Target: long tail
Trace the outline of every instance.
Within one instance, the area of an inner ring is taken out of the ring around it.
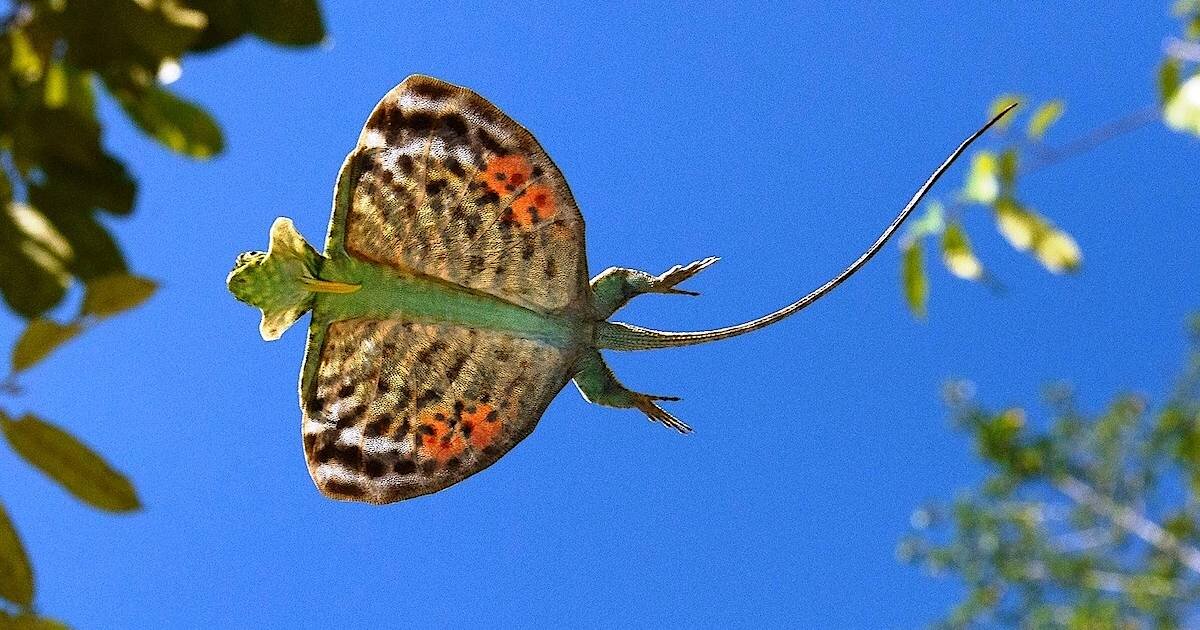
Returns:
[[[855,273],[879,251],[916,207],[932,187],[970,145],[1018,104],[1013,103],[998,114],[960,144],[932,174],[918,190],[899,214],[870,247],[842,272],[821,286],[795,302],[760,318],[737,325],[705,331],[687,332],[658,331],[618,322],[601,322],[597,330],[597,344],[600,348],[618,350],[639,350],[686,346],[722,340],[748,333],[776,323],[803,309],[828,293]]]

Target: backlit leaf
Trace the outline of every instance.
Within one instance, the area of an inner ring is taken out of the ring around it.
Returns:
[[[926,309],[929,291],[928,280],[924,269],[923,248],[920,240],[911,242],[904,248],[902,270],[902,282],[906,302],[910,311],[915,316],[923,319],[926,315]]]
[[[148,279],[124,274],[115,274],[94,279],[87,282],[82,311],[85,315],[104,317],[110,316],[138,306],[149,298],[157,288],[156,283]]]
[[[157,86],[149,86],[140,90],[118,90],[116,94],[123,108],[143,131],[171,150],[196,159],[206,159],[221,152],[225,145],[219,125],[203,109]]]
[[[1031,117],[1028,123],[1027,134],[1032,139],[1040,140],[1045,134],[1049,127],[1059,120],[1063,113],[1065,108],[1064,103],[1058,99],[1044,102],[1035,112]]]
[[[1171,98],[1167,100],[1163,112],[1163,118],[1166,125],[1175,130],[1200,135],[1200,75],[1194,75],[1183,83]]]
[[[13,74],[28,82],[33,82],[39,79],[42,73],[42,62],[28,38],[22,29],[12,28],[7,31],[8,45],[10,49],[10,68]]]
[[[914,240],[941,233],[945,227],[945,210],[943,204],[939,201],[934,200],[926,204],[924,213],[917,218],[910,220],[906,235],[908,240]]]
[[[27,607],[32,604],[34,593],[34,580],[31,566],[18,534],[2,505],[0,505],[0,597],[21,606]]]
[[[0,427],[14,450],[31,464],[52,478],[80,500],[99,509],[114,512],[125,512],[138,509],[140,504],[133,487],[125,476],[115,470],[101,457],[64,430],[31,415],[26,415],[15,421],[0,415]]]
[[[79,334],[81,327],[77,324],[64,325],[47,319],[36,319],[31,321],[18,339],[14,347],[12,357],[12,368],[14,372],[25,370],[44,359],[59,346]]]
[[[982,265],[973,253],[969,240],[962,226],[957,222],[950,222],[943,233],[942,246],[943,261],[949,271],[957,277],[969,280],[979,280],[983,274]]]
[[[1019,103],[1025,100],[1023,96],[1019,94],[1002,94],[993,101],[989,109],[988,118],[993,118],[999,114],[1014,103]],[[1006,129],[1016,117],[1015,112],[996,122],[994,126],[998,129]],[[1022,108],[1019,104],[1017,109]]]
[[[999,163],[996,154],[988,151],[980,151],[974,155],[969,173],[962,194],[965,200],[986,205],[992,205],[998,197],[1001,189],[1001,183],[998,176]]]
[[[1008,199],[1002,199],[996,206],[996,217],[998,229],[1014,248],[1023,251],[1031,251],[1037,260],[1048,270],[1055,273],[1076,271],[1081,264],[1082,254],[1074,239],[1067,233],[1054,227],[1047,219]]]

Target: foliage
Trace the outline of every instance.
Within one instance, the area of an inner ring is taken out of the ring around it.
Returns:
[[[135,307],[151,297],[156,283],[130,273],[125,258],[105,223],[108,218],[130,215],[136,200],[136,183],[124,162],[104,149],[96,101],[106,93],[139,129],[171,151],[196,160],[210,159],[225,148],[219,124],[201,107],[186,100],[166,87],[181,74],[180,61],[187,54],[213,50],[249,33],[282,46],[309,46],[326,36],[316,0],[15,0],[0,29],[0,296],[8,308],[28,321],[12,351],[12,372],[2,385],[4,393],[20,393],[15,378],[103,319]],[[0,410],[0,429],[14,451],[80,500],[98,509],[115,512],[137,510],[140,504],[132,484],[102,458],[64,430],[30,413],[15,419]],[[0,629],[64,627],[34,613],[34,574],[13,523],[0,506]],[[61,312],[74,284],[82,287],[82,298],[69,321],[57,321],[50,312]]]
[[[1132,112],[1098,127],[1065,144],[1051,145],[1045,138],[1067,109],[1062,99],[1047,100],[1026,111],[1023,125],[1012,124],[1019,116],[1011,116],[997,124],[997,146],[974,153],[965,183],[948,204],[932,199],[900,243],[904,253],[901,271],[901,289],[911,313],[922,319],[928,309],[929,281],[923,261],[925,248],[921,242],[939,239],[943,265],[954,277],[998,286],[971,247],[962,220],[964,214],[975,209],[987,209],[1001,235],[1014,249],[1031,254],[1038,263],[1053,274],[1075,272],[1082,263],[1082,250],[1071,236],[1022,200],[1017,189],[1022,178],[1069,158],[1086,153],[1102,143],[1161,119],[1169,129],[1200,136],[1200,0],[1177,0],[1174,9],[1183,27],[1184,37],[1169,41],[1166,57],[1159,66],[1159,104]],[[993,114],[1014,101],[1029,103],[1028,99],[1015,93],[998,96],[990,107]]]
[[[948,397],[956,424],[970,434],[990,473],[981,488],[948,505],[920,509],[912,516],[913,534],[900,545],[900,557],[925,566],[933,573],[956,573],[968,586],[968,596],[944,622],[952,628],[987,622],[1035,627],[1099,628],[1192,626],[1200,622],[1195,606],[1200,594],[1200,321],[1197,317],[1189,365],[1171,397],[1154,411],[1138,396],[1120,396],[1094,418],[1080,411],[1065,387],[1053,388],[1047,397],[1051,420],[1035,426],[1020,407],[991,412],[969,397],[970,386],[960,383],[948,387]]]

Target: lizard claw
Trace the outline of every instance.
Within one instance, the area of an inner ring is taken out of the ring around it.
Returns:
[[[676,265],[658,276],[654,277],[651,282],[652,292],[696,296],[700,293],[675,288],[677,284],[681,283],[718,261],[719,257],[709,257],[684,265]]]

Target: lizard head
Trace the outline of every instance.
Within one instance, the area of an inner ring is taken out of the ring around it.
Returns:
[[[255,251],[245,252],[236,257],[234,268],[227,277],[227,287],[236,299],[260,309],[262,313],[260,332],[265,340],[274,340],[312,306],[313,298],[308,286],[314,276],[319,256],[295,229],[291,219],[279,218],[272,225],[268,252]]]

